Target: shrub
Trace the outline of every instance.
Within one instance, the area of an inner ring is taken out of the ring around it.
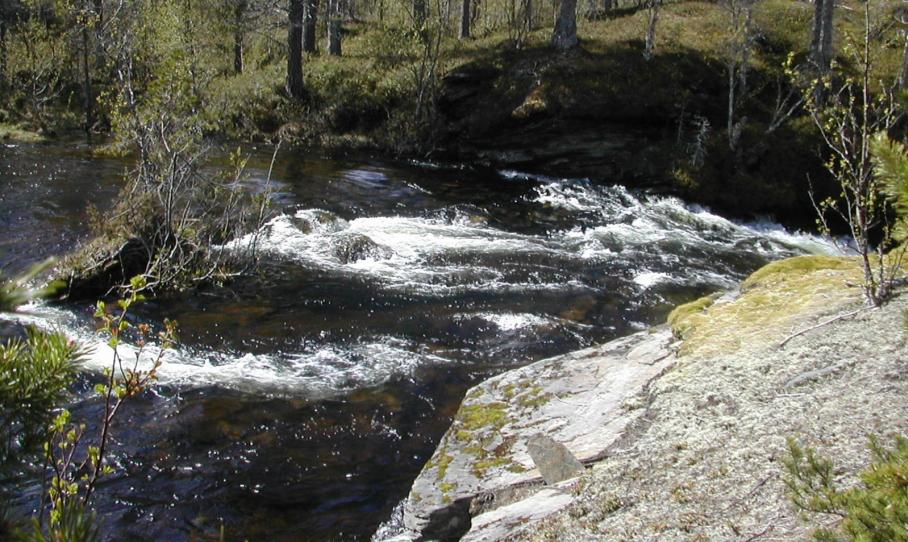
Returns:
[[[13,339],[0,347],[0,465],[7,465],[19,458],[22,454],[35,451],[35,445],[43,441],[47,427],[53,416],[53,410],[60,401],[67,387],[71,384],[74,373],[74,362],[78,357],[78,350],[75,344],[59,333],[50,334],[29,328],[26,340]]]
[[[843,518],[837,528],[820,528],[814,531],[813,539],[824,542],[908,542],[908,438],[896,437],[893,448],[883,447],[875,437],[870,439],[871,463],[860,475],[860,485],[845,489],[838,487],[833,463],[817,454],[813,449],[803,448],[793,439],[789,439],[789,458],[784,462],[788,475],[785,481],[791,493],[791,498],[797,509],[809,513],[834,515]]]

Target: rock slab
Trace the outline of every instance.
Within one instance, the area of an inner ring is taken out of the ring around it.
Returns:
[[[567,505],[571,494],[542,485],[544,480],[551,484],[580,474],[579,465],[599,460],[643,412],[643,402],[638,397],[647,385],[675,362],[671,331],[664,326],[515,369],[481,383],[468,392],[452,424],[413,485],[404,505],[403,521],[405,532],[394,540],[482,540],[506,537],[507,525],[519,526],[529,509],[535,516],[551,514]],[[486,533],[494,525],[496,535]]]

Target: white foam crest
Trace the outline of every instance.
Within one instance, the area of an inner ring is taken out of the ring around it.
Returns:
[[[671,276],[667,273],[661,272],[648,271],[644,270],[637,273],[634,277],[634,282],[643,288],[649,288],[658,284],[671,280]]]
[[[550,319],[546,317],[530,313],[515,313],[508,312],[504,313],[485,313],[465,314],[460,316],[463,319],[478,317],[494,325],[499,331],[510,332],[539,327],[547,325],[551,323]]]
[[[506,180],[513,181],[527,181],[547,183],[553,183],[562,181],[564,180],[558,178],[539,174],[534,174],[513,170],[499,170],[498,174]]]
[[[763,219],[743,224],[748,228],[759,234],[764,236],[783,246],[794,248],[813,254],[836,255],[843,255],[850,252],[854,241],[844,238],[835,238],[823,237],[799,231],[790,231],[768,219]]]
[[[767,220],[747,222],[736,222],[717,215],[702,206],[687,204],[675,197],[654,197],[643,200],[620,188],[604,190],[578,182],[571,190],[572,195],[558,198],[560,207],[593,214],[598,208],[599,222],[586,227],[576,227],[561,234],[565,241],[581,247],[580,253],[587,258],[614,256],[617,247],[638,249],[657,248],[660,243],[669,242],[683,243],[695,247],[712,247],[718,250],[727,250],[743,246],[755,252],[770,256],[775,254],[786,255],[796,252],[828,254],[841,254],[840,243],[820,236],[799,232],[790,232],[780,225]],[[563,187],[540,187],[536,201],[551,203],[554,194],[565,194]]]
[[[208,352],[179,347],[162,351],[157,344],[149,344],[140,350],[136,345],[123,342],[116,348],[125,368],[148,371],[159,358],[162,363],[157,371],[157,381],[163,384],[196,387],[214,385],[243,391],[266,392],[292,396],[322,397],[381,384],[395,377],[407,376],[424,363],[448,363],[448,359],[411,350],[406,342],[389,337],[346,346],[332,345],[312,345],[301,352],[268,354]],[[104,337],[76,321],[72,314],[44,305],[30,305],[21,313],[0,315],[4,319],[34,326],[44,330],[61,332],[80,345],[84,353],[81,364],[85,370],[100,372],[109,369],[114,361],[114,350]]]
[[[452,221],[439,219],[392,216],[365,217],[316,228],[310,226],[312,216],[324,217],[325,211],[307,209],[297,212],[295,216],[281,215],[271,220],[265,227],[265,235],[259,242],[260,250],[319,268],[365,276],[378,281],[387,287],[424,290],[438,293],[462,291],[466,287],[471,290],[500,289],[519,286],[507,282],[500,270],[473,262],[462,264],[448,262],[454,255],[466,256],[468,261],[482,255],[563,254],[563,249],[542,237],[505,232],[458,216]],[[373,243],[377,249],[356,260],[346,261],[338,255],[338,246],[353,238]],[[564,284],[522,284],[529,288],[562,288]],[[249,241],[244,238],[233,242],[230,246],[245,246]],[[299,228],[300,220],[304,221],[307,232]]]

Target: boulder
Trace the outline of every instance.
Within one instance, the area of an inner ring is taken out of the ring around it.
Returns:
[[[347,264],[366,259],[375,259],[386,258],[391,255],[391,251],[387,248],[380,245],[371,240],[368,236],[361,234],[348,233],[336,237],[334,247],[334,254],[342,264]]]

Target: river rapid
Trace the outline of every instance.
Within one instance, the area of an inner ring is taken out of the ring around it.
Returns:
[[[829,252],[835,249],[811,236],[790,233],[770,222],[736,223],[674,198],[591,184],[585,180],[548,178],[515,172],[352,158],[327,159],[295,150],[282,150],[267,181],[271,150],[250,148],[249,189],[270,190],[278,213],[263,230],[261,272],[228,285],[143,304],[138,317],[159,325],[165,316],[180,322],[180,345],[166,354],[157,385],[127,405],[114,427],[116,475],[101,485],[96,507],[109,540],[216,540],[222,524],[229,540],[368,540],[399,503],[448,424],[467,388],[487,377],[542,358],[589,346],[661,322],[675,304],[730,286],[770,260],[807,252]],[[49,256],[64,254],[88,236],[88,203],[104,210],[117,194],[127,165],[123,160],[92,157],[88,148],[73,144],[5,144],[0,147],[0,267],[11,274]],[[111,354],[95,332],[91,305],[38,303],[17,316],[6,315],[0,328],[9,336],[26,324],[61,330],[91,349],[70,406],[76,419],[98,420],[101,406],[90,390]],[[13,503],[13,512],[26,515],[35,505],[38,483],[29,483]]]

